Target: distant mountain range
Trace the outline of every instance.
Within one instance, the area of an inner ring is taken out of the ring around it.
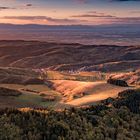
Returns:
[[[0,23],[0,29],[19,29],[24,28],[43,29],[41,28],[45,29],[43,28],[49,29],[47,28],[52,29],[90,29],[99,28],[103,28],[101,29],[106,28],[106,29],[109,28],[131,28],[129,27],[134,28],[140,29],[139,28],[140,25],[138,24],[117,24],[101,25],[92,25],[94,26],[86,25],[49,25],[33,24],[22,24],[24,25],[20,24],[8,24]]]
[[[59,42],[64,43],[62,42],[71,43],[78,43],[88,45],[96,44],[97,45],[102,45],[106,44],[110,45],[139,45],[140,39],[140,29],[138,24],[118,25],[120,24],[104,25],[93,26],[81,25],[46,25],[28,24],[24,25],[4,24],[0,24],[0,40],[34,40],[52,42]]]

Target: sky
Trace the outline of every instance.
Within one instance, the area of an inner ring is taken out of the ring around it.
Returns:
[[[0,23],[24,24],[35,24],[56,25],[91,25],[112,24],[140,24],[140,0],[0,0]]]

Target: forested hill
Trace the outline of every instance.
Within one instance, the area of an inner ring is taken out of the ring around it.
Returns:
[[[81,108],[76,108],[66,109],[63,111],[56,111],[45,109],[18,109],[20,110],[12,109],[8,109],[0,110],[0,140],[94,140],[139,140],[140,138],[140,90],[127,90],[120,93],[119,94],[118,98],[114,99],[110,98],[103,101],[98,105],[89,107]]]

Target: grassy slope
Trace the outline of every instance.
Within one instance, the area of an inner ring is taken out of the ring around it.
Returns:
[[[60,102],[65,102],[67,104],[74,106],[78,106],[85,105],[97,102],[98,101],[105,99],[109,97],[116,97],[118,94],[118,92],[122,91],[129,88],[124,87],[120,87],[108,84],[104,81],[96,82],[81,82],[77,81],[63,80],[56,80],[52,81],[54,84],[55,90],[61,93],[62,93],[63,97],[64,97],[62,101]]]
[[[91,45],[69,44],[64,44],[50,43],[30,41],[0,41],[0,66],[3,67],[11,67],[32,68],[47,68],[53,70],[58,70],[62,71],[67,70],[87,70],[92,71],[97,70],[107,72],[125,71],[140,68],[140,46],[115,46],[111,45],[109,46],[105,45],[99,46],[101,45]]]
[[[18,90],[23,92],[23,94],[18,97],[13,97],[15,98],[8,97],[8,101],[11,102],[12,102],[14,108],[15,106],[16,108],[17,104],[21,104],[21,106],[26,107],[49,107],[47,106],[51,107],[56,106],[54,105],[58,102],[54,101],[56,102],[43,102],[42,100],[42,96],[39,95],[42,93],[48,95],[52,95],[56,96],[56,98],[58,101],[60,97],[59,93],[56,92],[48,88],[47,86],[43,85],[30,85],[24,86],[26,85],[10,84],[1,84],[0,86],[3,87],[5,87]],[[2,102],[1,100],[1,105],[4,104],[2,105],[6,106],[6,103],[7,99],[5,98],[3,98]],[[27,89],[27,90],[31,90],[34,92],[25,91]],[[17,103],[14,106],[13,102]],[[24,88],[25,90],[23,90]],[[8,104],[7,106],[9,106]]]
[[[24,94],[18,97],[8,99],[11,103],[15,102],[16,104],[12,106],[16,106],[21,107],[17,105],[21,103],[21,106],[28,107],[47,107],[64,108],[64,107],[85,105],[93,103],[109,97],[116,97],[118,93],[126,88],[111,85],[107,84],[105,80],[107,75],[105,73],[95,72],[87,72],[71,73],[65,72],[49,71],[43,70],[42,73],[42,78],[46,78],[44,79],[49,80],[53,83],[53,88],[50,88],[46,85],[34,85],[4,84],[0,84],[1,87],[6,87],[22,91],[23,93]],[[43,93],[47,96],[53,96],[57,99],[54,101],[47,101],[43,102],[42,99],[43,97],[39,95]],[[5,104],[6,98],[1,101]],[[31,93],[30,91],[26,90],[31,90]]]

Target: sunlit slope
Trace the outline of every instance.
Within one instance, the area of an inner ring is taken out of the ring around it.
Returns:
[[[59,92],[63,95],[62,101],[60,102],[74,106],[88,105],[89,104],[94,103],[101,100],[105,99],[109,97],[116,97],[118,94],[118,92],[122,91],[128,88],[124,87],[121,87],[108,84],[104,81],[94,82],[82,82],[78,81],[62,80],[53,80],[55,90]]]
[[[61,71],[63,72],[56,71],[52,71],[45,69],[33,69],[17,68],[5,67],[1,67],[0,70],[0,84],[1,82],[0,87],[5,87],[23,92],[22,96],[12,98],[10,97],[4,98],[6,97],[0,97],[0,105],[4,107],[8,107],[12,104],[12,107],[50,107],[57,108],[57,109],[66,107],[88,105],[93,104],[101,100],[105,99],[109,97],[116,97],[120,91],[121,91],[128,88],[111,85],[106,82],[108,76],[111,75],[117,79],[123,79],[123,77],[117,77],[122,74],[120,73],[113,73],[91,72],[85,72]],[[132,72],[128,74],[127,73],[122,73],[123,75],[125,74],[125,76],[124,80],[128,81],[129,77],[133,74],[136,79],[140,78],[139,77],[139,71],[135,71],[137,72]],[[37,84],[36,81],[38,79],[40,80]],[[128,75],[128,80],[127,78]]]

